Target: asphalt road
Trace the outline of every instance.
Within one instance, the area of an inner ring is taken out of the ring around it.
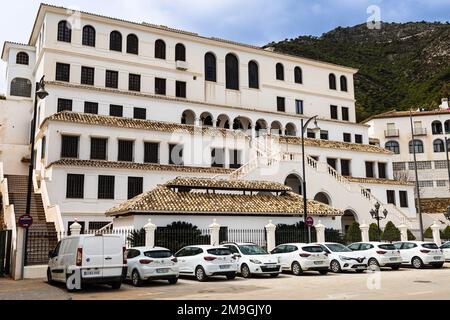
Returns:
[[[345,299],[430,299],[437,300],[441,299],[450,300],[450,264],[446,263],[443,269],[433,269],[415,270],[406,268],[398,271],[387,269],[380,272],[334,274],[330,273],[325,277],[313,272],[297,277],[289,274],[283,274],[276,278],[263,277],[248,279],[237,278],[232,281],[228,281],[221,277],[215,278],[203,283],[190,279],[182,279],[175,285],[170,285],[165,281],[156,281],[148,283],[139,288],[134,288],[129,284],[125,283],[120,290],[113,290],[107,286],[93,286],[76,293],[68,293],[63,285],[50,286],[43,280],[36,280],[14,281],[7,279],[0,279],[0,300],[5,299],[19,300],[24,299],[47,299],[56,300],[61,299],[88,300],[103,299],[124,300],[155,299],[212,300],[244,299],[255,300],[269,300],[336,299],[340,300]]]

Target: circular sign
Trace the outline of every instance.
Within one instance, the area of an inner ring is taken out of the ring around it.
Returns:
[[[314,219],[310,216],[307,217],[305,222],[308,227],[312,227],[314,224]]]
[[[19,226],[23,228],[29,228],[33,223],[33,219],[31,215],[26,214],[19,217],[18,222]]]

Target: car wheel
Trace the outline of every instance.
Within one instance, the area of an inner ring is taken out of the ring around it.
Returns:
[[[274,273],[270,274],[271,277],[275,278],[279,276],[279,273]]]
[[[400,269],[400,265],[395,265],[390,267],[392,268],[390,269],[395,270],[399,270]]]
[[[294,261],[292,264],[291,268],[292,272],[295,276],[298,276],[302,274],[303,272],[303,271],[300,265],[297,261]]]
[[[204,267],[198,266],[200,267],[197,267],[195,272],[196,278],[199,282],[202,282],[206,280],[207,278],[206,274],[203,268]]]
[[[140,276],[138,271],[137,270],[133,270],[131,279],[132,281],[133,286],[137,287],[141,286],[143,282]]]
[[[337,260],[332,260],[330,264],[330,268],[333,273],[340,273],[342,270],[340,264]]]
[[[230,273],[226,275],[226,278],[229,280],[234,280],[236,277],[236,273],[234,272],[232,273]]]
[[[318,272],[322,275],[327,275],[328,274],[328,270],[321,270]]]
[[[54,283],[54,281],[53,281],[50,268],[48,268],[47,271],[47,283],[51,285],[55,284]]]
[[[168,279],[169,284],[172,284],[173,285],[177,283],[178,282],[178,278],[170,278],[172,279]]]
[[[241,267],[241,274],[243,278],[249,278],[251,277],[251,273],[249,267],[245,264],[244,263]]]
[[[122,281],[121,283],[121,281],[117,281],[112,283],[111,284],[112,289],[117,290],[121,288]]]
[[[414,257],[412,260],[412,265],[415,269],[419,269],[423,268],[423,261],[418,257]]]
[[[368,264],[369,269],[373,271],[379,270],[380,268],[378,261],[374,258],[370,258],[372,259],[369,259]]]

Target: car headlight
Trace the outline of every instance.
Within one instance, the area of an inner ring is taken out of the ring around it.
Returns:
[[[343,256],[339,256],[340,259],[346,261],[351,260],[351,258]]]
[[[258,260],[254,259],[250,259],[250,263],[251,262],[255,264],[262,264],[262,262]]]

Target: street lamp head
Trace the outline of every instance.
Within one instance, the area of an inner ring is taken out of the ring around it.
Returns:
[[[318,125],[317,120],[317,118],[315,118],[314,124],[314,128],[311,130],[315,133],[319,133],[321,129]]]
[[[385,208],[383,211],[384,218],[386,219],[388,214],[388,212]]]
[[[378,201],[375,205],[375,209],[378,211],[379,210],[381,205],[380,204]]]
[[[374,220],[376,216],[376,214],[375,210],[371,209],[370,212],[371,215]]]
[[[37,97],[42,100],[46,98],[49,94],[45,89],[45,88],[40,87],[36,93]]]

